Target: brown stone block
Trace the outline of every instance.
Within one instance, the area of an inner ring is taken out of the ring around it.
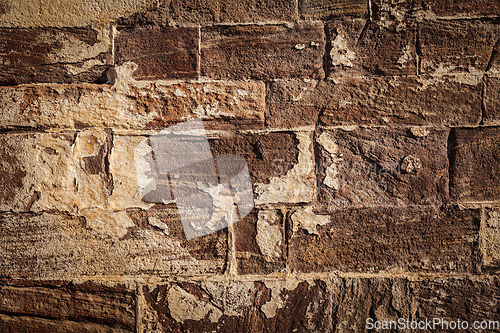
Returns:
[[[86,285],[81,285],[76,288],[70,285],[55,287],[49,284],[35,287],[7,286],[9,285],[0,286],[0,296],[2,300],[0,307],[1,314],[0,321],[0,328],[5,332],[21,332],[23,328],[31,332],[33,328],[39,331],[64,332],[61,328],[65,328],[69,332],[133,332],[135,327],[135,300],[133,294],[115,288]]]
[[[341,271],[346,272],[370,272],[387,271],[392,269],[416,272],[475,272],[479,263],[479,254],[478,241],[480,217],[480,210],[460,210],[456,207],[451,206],[438,209],[420,207],[390,208],[374,208],[354,210],[340,210],[325,216],[312,216],[298,212],[291,215],[294,233],[289,242],[289,268],[307,272]],[[330,221],[324,221],[319,218],[330,217]]]
[[[173,207],[163,207],[162,209],[136,210],[117,212],[102,212],[102,209],[91,212],[83,212],[85,217],[75,216],[59,213],[22,214],[4,213],[0,216],[1,224],[0,231],[1,239],[0,252],[3,259],[0,265],[0,275],[12,277],[37,277],[41,279],[70,279],[81,276],[127,275],[131,276],[145,274],[163,276],[172,274],[185,275],[223,273],[227,253],[227,230],[221,230],[215,233],[187,241],[177,210]]]
[[[149,79],[178,79],[197,78],[199,75],[199,56],[198,52],[199,38],[199,29],[187,27],[171,27],[146,26],[142,27],[136,27],[120,31],[116,38],[115,45],[116,64],[120,65],[126,62],[132,62],[138,65],[138,67],[133,74],[133,78],[142,80]]]
[[[405,205],[409,204],[430,205],[439,205],[448,200],[448,168],[447,145],[448,129],[408,128],[381,128],[368,129],[340,129],[324,131],[316,140],[319,145],[320,163],[316,166],[319,180],[319,204],[321,208],[332,209],[386,205]]]
[[[484,105],[484,111],[483,116],[482,123],[487,126],[496,125],[500,125],[500,77],[489,76],[485,76],[485,87],[483,99]]]
[[[464,73],[474,73],[478,71],[486,71],[490,59],[497,39],[497,33],[494,26],[480,23],[464,21],[460,22],[446,21],[425,21],[419,24],[419,33],[418,42],[420,46],[420,73],[425,74]]]
[[[451,143],[450,162],[450,195],[454,201],[461,202],[495,201],[500,199],[500,165],[498,162],[500,158],[500,129],[496,127],[486,128],[462,128],[453,130],[450,139]]]
[[[238,271],[241,274],[267,274],[276,272],[284,268],[286,255],[284,234],[285,230],[284,222],[286,213],[278,209],[254,209],[253,212],[234,225],[235,239],[235,247]]]
[[[368,0],[299,0],[299,13],[301,17],[307,20],[321,19],[325,19],[333,17],[352,16],[360,17],[365,16],[368,12]]]
[[[292,25],[252,25],[207,27],[202,29],[201,48],[201,68],[202,76],[219,79],[243,79],[250,78],[265,79],[288,78],[324,78],[323,63],[324,38],[323,25],[316,23],[295,23]]]
[[[416,49],[415,45],[416,31],[416,24],[412,21],[406,20],[399,22],[387,21],[388,25],[375,21],[368,21],[364,19],[339,19],[328,22],[326,26],[327,38],[327,49],[329,53],[327,65],[327,72],[330,77],[341,74],[359,75],[417,75],[416,64]]]
[[[452,17],[457,18],[480,17],[495,17],[500,15],[500,3],[495,0],[423,0],[425,5],[424,9],[430,14],[439,17]]]
[[[80,82],[103,83],[107,81],[106,72],[108,68],[112,63],[110,33],[109,29],[98,31],[86,28],[72,28],[56,29],[50,28],[28,29],[9,29],[1,28],[0,33],[0,85],[14,85],[30,83],[76,83]]]
[[[278,279],[267,281],[242,281],[234,280],[225,282],[207,281],[199,282],[195,281],[175,283],[160,285],[151,290],[148,286],[144,286],[144,297],[146,301],[148,314],[141,323],[146,327],[167,331],[191,332],[206,332],[210,331],[227,332],[331,332],[330,301],[331,295],[325,282],[320,280],[309,281],[287,280]]]

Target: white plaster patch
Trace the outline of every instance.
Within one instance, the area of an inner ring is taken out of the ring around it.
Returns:
[[[97,232],[101,234],[107,235],[116,238],[122,238],[127,232],[127,228],[133,227],[135,226],[131,219],[127,215],[126,211],[116,212],[108,211],[104,211],[98,207],[94,209],[85,209],[80,211],[80,215],[84,216],[86,218],[87,224],[90,228]]]
[[[293,214],[291,218],[293,223],[293,232],[295,233],[300,227],[307,230],[311,234],[315,234],[319,235],[316,227],[324,225],[330,223],[330,217],[328,216],[315,215],[312,210],[312,207],[307,207],[306,209],[298,211]]]
[[[349,49],[347,45],[347,41],[342,34],[338,34],[335,38],[331,43],[331,48],[330,55],[333,66],[341,66],[341,65],[349,67],[354,67],[351,61],[356,59],[355,53]]]
[[[276,210],[264,210],[258,212],[257,231],[256,241],[261,251],[264,256],[266,261],[272,262],[280,258],[282,254],[281,251],[282,236],[278,223],[277,225],[278,217]]]
[[[207,302],[199,300],[198,298],[176,285],[174,286],[170,288],[167,296],[170,313],[173,318],[178,322],[184,323],[184,321],[189,319],[197,321],[204,319],[208,315],[209,320],[212,322],[218,322],[223,313],[223,312],[211,304]]]

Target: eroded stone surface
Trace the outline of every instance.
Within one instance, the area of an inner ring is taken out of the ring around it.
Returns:
[[[494,0],[423,0],[425,12],[430,18],[437,17],[453,18],[458,19],[463,18],[486,17],[498,17],[500,14],[500,4]]]
[[[500,263],[500,209],[496,208],[485,208],[483,220],[481,225],[480,242],[481,251],[483,264],[489,267],[497,268]]]
[[[216,26],[203,28],[201,32],[201,75],[217,79],[236,79],[255,78],[259,79],[292,78],[324,78],[322,61],[325,39],[322,25],[318,23],[295,23],[286,25],[252,25],[230,26]]]
[[[480,210],[460,210],[456,207],[447,207],[441,210],[419,207],[379,208],[337,211],[325,216],[331,219],[330,223],[316,227],[318,233],[311,233],[301,225],[289,241],[289,264],[291,268],[305,272],[320,272],[334,270],[345,272],[373,272],[399,270],[418,272],[475,272],[480,259],[478,241],[480,217]]]
[[[316,140],[320,146],[320,161],[317,167],[319,182],[319,206],[331,209],[385,205],[404,205],[409,204],[438,205],[448,200],[448,166],[447,149],[448,129],[433,129],[426,137],[415,137],[409,129],[381,128],[366,129],[359,128],[355,129],[341,129],[324,131]]]
[[[452,133],[450,146],[451,150],[450,155],[450,195],[453,200],[460,202],[495,201],[500,199],[500,165],[498,162],[500,151],[500,129],[496,127],[489,128],[468,128],[455,129]]]
[[[95,30],[87,28],[73,28],[57,29],[51,28],[29,29],[0,29],[0,85],[13,85],[31,83],[65,83],[92,82],[101,83],[106,82],[107,78],[105,74],[109,66],[113,63],[111,51],[111,29],[108,27],[101,30]]]
[[[208,128],[240,128],[261,126],[264,120],[265,100],[265,85],[258,82],[223,82],[185,83],[137,82],[130,78],[130,70],[119,71],[119,76],[114,86],[76,85],[27,86],[19,87],[0,87],[0,96],[1,128],[18,127],[51,128],[83,128],[87,127],[128,129],[163,128],[190,118],[202,118]]]
[[[485,82],[484,105],[483,123],[487,126],[500,126],[500,100],[497,98],[500,94],[500,78],[496,77],[488,76],[485,78]],[[500,69],[500,66],[497,68]]]
[[[316,19],[323,19],[341,16],[364,16],[368,11],[368,1],[364,0],[342,0],[338,1],[324,0],[299,0],[299,12],[302,18],[307,20]]]

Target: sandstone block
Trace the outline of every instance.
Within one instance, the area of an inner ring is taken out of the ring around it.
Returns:
[[[493,0],[425,0],[425,9],[429,16],[453,18],[493,17],[498,17],[500,14],[500,5],[497,1]]]
[[[500,77],[486,76],[485,79],[484,102],[484,106],[483,123],[487,126],[496,126],[500,125],[500,98],[499,100],[500,92]],[[500,65],[498,68],[500,69]]]
[[[352,16],[360,17],[365,16],[368,12],[368,1],[364,0],[299,0],[299,12],[302,18],[308,20],[321,19],[325,19],[333,17]]]

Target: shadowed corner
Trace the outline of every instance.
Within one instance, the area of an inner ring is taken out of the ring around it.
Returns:
[[[247,163],[242,157],[230,155],[218,155],[214,160],[201,119],[194,119],[162,130],[145,139],[136,147],[134,155],[137,173],[137,182],[143,201],[151,203],[176,203],[187,240],[207,235],[227,227],[248,215],[254,207],[252,185]]]

